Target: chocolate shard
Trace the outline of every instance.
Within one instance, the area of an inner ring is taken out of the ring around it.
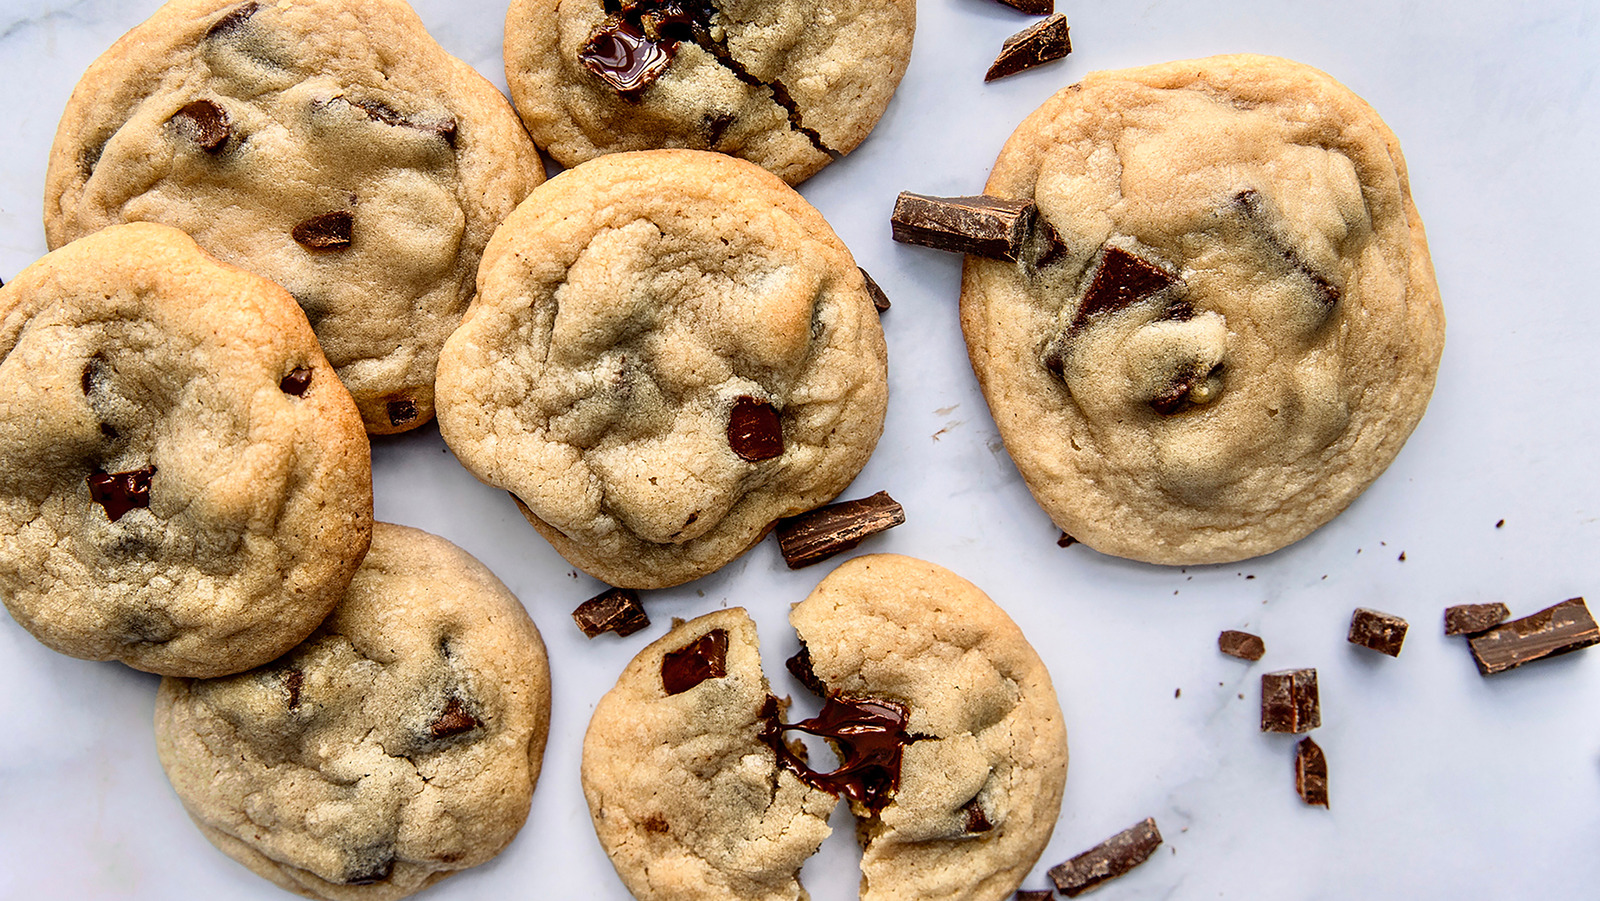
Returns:
[[[1063,58],[1072,51],[1066,14],[1056,13],[1005,40],[1001,51],[984,78],[987,82],[1018,73],[1045,63]]]
[[[140,469],[116,473],[94,472],[86,478],[92,502],[102,505],[110,521],[115,522],[131,510],[148,508],[150,503],[151,480],[157,469],[153,464]]]
[[[1054,894],[1051,890],[1018,890],[1015,895],[1015,901],[1050,901]]]
[[[649,626],[650,620],[640,601],[638,593],[632,589],[612,588],[582,603],[571,613],[574,621],[587,637],[591,639],[605,632],[613,632],[622,638]]]
[[[352,242],[353,217],[350,212],[341,210],[320,214],[304,220],[293,227],[292,236],[296,242],[311,250],[341,250],[350,247]]]
[[[1060,893],[1068,897],[1075,897],[1109,880],[1119,877],[1145,861],[1163,841],[1153,818],[1148,818],[1096,846],[1049,870],[1049,875]]]
[[[881,288],[864,268],[857,267],[864,279],[866,287],[876,310],[881,313],[889,309],[891,305],[889,300]]]
[[[1051,15],[1054,11],[1054,0],[997,0],[1002,3],[1029,15]]]
[[[675,695],[685,692],[710,679],[720,678],[726,675],[726,654],[729,640],[727,630],[716,628],[678,650],[667,652],[663,659],[661,670],[663,685],[666,695]]]
[[[1457,605],[1446,608],[1444,615],[1445,625],[1445,632],[1447,636],[1464,634],[1469,635],[1485,631],[1503,622],[1509,615],[1509,609],[1504,603],[1495,603]]]
[[[883,490],[870,497],[827,505],[795,517],[780,519],[775,529],[780,549],[789,568],[796,570],[858,546],[865,538],[904,523],[906,519],[903,508]]]
[[[309,387],[312,379],[312,369],[305,367],[296,367],[281,380],[279,388],[282,392],[293,396],[302,396]]]
[[[431,736],[435,739],[441,739],[468,732],[478,727],[482,723],[469,712],[459,697],[451,696],[440,714],[429,726]]]
[[[903,192],[898,196],[891,220],[892,236],[895,241],[1011,262],[1019,260],[1025,250],[1038,217],[1037,205],[1031,200],[1011,200],[985,195],[944,198]]]
[[[1351,643],[1374,650],[1392,657],[1399,655],[1408,627],[1407,622],[1402,618],[1367,608],[1356,608],[1352,616],[1347,639]]]
[[[385,411],[391,425],[397,427],[410,423],[417,418],[418,412],[415,400],[411,398],[400,398],[387,402]]]
[[[187,104],[178,110],[170,119],[205,152],[215,154],[223,149],[230,135],[230,120],[225,110],[218,104],[208,99],[198,99]]]
[[[1105,246],[1089,288],[1074,315],[1069,331],[1077,331],[1091,316],[1117,311],[1179,283],[1179,279],[1162,268],[1124,249],[1114,246]]]
[[[742,396],[736,399],[730,413],[727,435],[730,447],[740,458],[750,462],[757,462],[782,456],[784,448],[781,419],[776,409],[771,403],[749,396]]]
[[[666,71],[675,54],[677,41],[655,41],[646,36],[641,27],[617,15],[612,15],[596,27],[578,54],[578,59],[584,67],[604,81],[624,99],[635,100]]]
[[[1297,792],[1307,805],[1329,807],[1327,762],[1323,751],[1309,736],[1297,743],[1295,765],[1295,779]]]
[[[1218,636],[1218,648],[1224,654],[1248,661],[1258,661],[1263,657],[1265,649],[1263,640],[1254,634],[1235,630],[1224,630]]]
[[[1262,676],[1261,717],[1261,732],[1302,733],[1320,726],[1320,706],[1316,670],[1312,668],[1267,673]]]
[[[1469,646],[1480,671],[1485,676],[1502,672],[1536,660],[1557,656],[1600,644],[1600,630],[1582,598],[1577,596],[1526,617],[1499,625],[1469,638]]]

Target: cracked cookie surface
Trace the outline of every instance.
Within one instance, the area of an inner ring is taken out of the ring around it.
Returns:
[[[550,681],[542,639],[520,602],[482,564],[444,539],[413,529],[379,522],[367,559],[335,612],[304,644],[265,667],[220,680],[163,679],[156,709],[157,748],[178,797],[207,838],[230,856],[283,887],[309,897],[346,901],[400,898],[497,855],[522,827],[540,771],[549,721]]]
[[[1305,65],[1268,57],[1234,55],[1091,75],[1055,95],[1021,125],[1003,149],[985,190],[993,196],[1034,200],[1057,240],[1048,260],[1010,264],[968,257],[963,280],[962,321],[971,360],[1007,449],[1040,505],[1066,533],[1105,553],[1165,564],[1228,562],[1270,552],[1301,538],[1342,510],[1388,466],[1425,411],[1443,346],[1445,316],[1397,139],[1367,104],[1333,79]]]
[[[915,19],[915,0],[782,0],[513,0],[507,17],[505,47],[507,79],[518,110],[535,140],[563,165],[573,166],[605,153],[672,147],[719,151],[751,160],[795,185],[856,147],[882,115],[909,62]]]
[[[615,587],[648,588],[679,584],[718,569],[758,542],[774,521],[830,501],[851,482],[869,457],[881,432],[887,402],[886,353],[881,327],[862,274],[820,214],[781,181],[748,162],[695,150],[612,154],[563,173],[535,191],[499,230],[485,254],[478,297],[441,357],[438,385],[441,433],[461,462],[481,480],[512,492],[535,527],[571,562]]]
[[[46,186],[45,226],[52,248],[122,220],[157,221],[184,229],[212,254],[281,283],[305,310],[327,355],[358,402],[369,432],[380,435],[412,429],[431,418],[437,352],[472,298],[477,260],[494,227],[544,176],[538,155],[509,105],[493,86],[433,42],[408,4],[394,0],[250,0],[173,0],[120,40],[89,68],[71,98],[56,135]]]
[[[368,547],[372,513],[370,449],[354,404],[320,350],[304,316],[283,289],[260,277],[218,262],[173,228],[142,223],[113,227],[55,251],[0,288],[0,592],[15,619],[45,644],[72,657],[121,660],[139,669],[171,675],[216,676],[263,664],[303,640],[338,602]]]

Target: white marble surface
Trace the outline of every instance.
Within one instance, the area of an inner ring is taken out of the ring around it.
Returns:
[[[1600,7],[1588,0],[1506,3],[1428,0],[1138,0],[1065,4],[1078,50],[1066,61],[986,87],[981,76],[1002,40],[1030,20],[988,0],[922,0],[915,56],[897,97],[867,144],[802,187],[895,301],[885,318],[893,387],[886,437],[849,497],[885,488],[905,502],[911,520],[867,549],[915,554],[953,568],[984,588],[1021,623],[1052,669],[1073,743],[1071,773],[1056,835],[1027,886],[1044,887],[1044,869],[1148,815],[1158,819],[1168,845],[1100,897],[1331,899],[1595,898],[1600,867],[1600,650],[1481,679],[1461,642],[1442,637],[1439,614],[1446,604],[1502,600],[1522,615],[1578,593],[1600,599],[1600,415],[1596,415],[1597,253]],[[1394,466],[1341,517],[1295,547],[1243,565],[1168,570],[1102,557],[1081,546],[1062,550],[1002,449],[964,357],[955,314],[959,260],[889,241],[887,219],[896,192],[977,193],[1004,138],[1032,107],[1083,72],[1237,50],[1294,57],[1329,70],[1372,102],[1402,139],[1451,320],[1432,408]],[[117,666],[58,657],[0,616],[0,898],[288,898],[215,850],[189,824],[157,765],[149,726],[156,679]],[[713,577],[647,598],[656,625],[640,636],[584,641],[567,614],[599,586],[566,565],[518,516],[505,496],[468,476],[430,429],[375,445],[377,515],[444,534],[484,560],[518,593],[546,634],[557,699],[544,776],[524,832],[498,860],[438,885],[425,898],[627,898],[595,840],[577,782],[581,737],[591,709],[629,657],[677,617],[742,603],[758,618],[778,691],[798,691],[779,664],[795,647],[784,616],[828,568],[788,572],[769,542]],[[61,109],[77,77],[97,53],[157,7],[155,0],[0,0],[0,276],[9,276],[44,252],[40,213],[46,154]],[[1257,734],[1257,675],[1293,665],[1319,668],[1325,725],[1314,733],[1332,766],[1332,811],[1304,807],[1292,790],[1292,738]],[[417,5],[438,40],[503,86],[499,51],[505,0],[428,0]],[[1358,604],[1398,613],[1414,624],[1401,658],[1390,660],[1345,644],[1346,622]],[[846,819],[835,818],[836,834],[804,873],[816,899],[854,897],[855,855]],[[1255,666],[1218,655],[1214,638],[1221,628],[1248,628],[1265,636],[1268,656]]]

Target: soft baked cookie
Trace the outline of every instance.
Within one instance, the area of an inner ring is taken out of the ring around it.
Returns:
[[[1047,844],[1059,811],[1067,765],[1066,733],[1048,672],[1013,622],[976,587],[938,566],[902,556],[859,557],[838,568],[790,616],[803,644],[788,668],[826,700],[818,716],[785,724],[785,708],[761,678],[755,629],[742,609],[720,611],[679,626],[639,654],[597,707],[584,744],[583,782],[597,832],[625,885],[642,901],[677,898],[804,899],[796,873],[826,834],[832,794],[849,799],[863,848],[861,896],[866,901],[937,899],[997,901],[1013,893]],[[837,751],[839,766],[819,773],[787,738],[796,732],[825,737]]]
[[[180,227],[219,258],[272,278],[288,289],[308,314],[324,350],[357,400],[370,433],[402,432],[430,419],[437,352],[471,299],[478,258],[494,227],[544,176],[538,155],[504,97],[477,73],[435,44],[411,8],[400,0],[171,0],[92,64],[72,96],[56,135],[46,185],[45,226],[52,248],[118,221],[149,220]]]
[[[1268,553],[1301,538],[1342,510],[1389,465],[1427,407],[1442,348],[1445,318],[1397,139],[1367,104],[1323,73],[1292,61],[1256,56],[1229,56],[1092,75],[1058,93],[1025,120],[1003,149],[985,190],[990,196],[1036,200],[1044,241],[1018,264],[968,257],[963,281],[962,320],[970,357],[1005,444],[1039,503],[1065,532],[1105,553],[1166,564],[1222,562]]]
[[[463,464],[483,481],[512,492],[532,522],[569,561],[616,587],[649,588],[679,584],[718,569],[757,542],[776,519],[814,508],[840,493],[863,467],[881,432],[886,406],[886,353],[881,327],[862,273],[819,213],[778,179],[745,161],[697,151],[654,151],[606,156],[563,173],[539,188],[509,217],[486,249],[477,299],[441,354],[438,389],[441,434]]]
[[[507,78],[517,109],[536,141],[562,164],[571,167],[606,153],[671,147],[718,151],[746,158],[795,185],[854,148],[867,136],[885,109],[907,67],[915,24],[915,0],[545,0],[512,0],[506,24],[505,52]]]
[[[119,659],[139,669],[171,675],[213,676],[242,671],[275,658],[305,638],[337,603],[366,551],[371,534],[372,498],[369,445],[355,406],[320,350],[302,312],[282,289],[265,279],[215,261],[178,230],[139,222],[111,228],[50,253],[0,289],[0,594],[18,622],[51,648],[86,659]]]
[[[441,537],[381,522],[374,533],[371,551],[341,604],[307,642],[268,666],[221,680],[164,679],[158,697],[155,721],[159,756],[178,797],[209,840],[260,875],[308,897],[347,901],[400,898],[498,854],[522,827],[540,771],[549,721],[550,681],[543,641],[522,605],[481,563]]]

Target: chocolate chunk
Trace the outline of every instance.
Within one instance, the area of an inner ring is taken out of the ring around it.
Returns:
[[[1234,630],[1225,630],[1218,635],[1218,647],[1221,652],[1230,656],[1250,661],[1259,661],[1264,654],[1264,642],[1260,637],[1250,633]]]
[[[1469,646],[1480,671],[1484,676],[1499,673],[1532,661],[1569,653],[1600,643],[1600,630],[1582,597],[1567,600],[1526,617],[1499,625],[1469,638]]]
[[[1054,894],[1051,890],[1018,890],[1015,895],[1015,901],[1050,901]]]
[[[605,632],[614,632],[619,636],[627,636],[649,626],[650,620],[640,601],[638,593],[632,589],[613,588],[582,603],[572,613],[573,619],[586,636],[591,639]]]
[[[82,392],[86,397],[97,390],[103,379],[105,364],[104,359],[97,355],[86,362],[80,378]]]
[[[808,647],[802,644],[798,652],[786,661],[786,667],[791,674],[806,687],[815,694],[821,697],[826,697],[828,693],[826,686],[815,674]]]
[[[1054,0],[997,0],[1002,3],[1029,15],[1051,15],[1054,11]]]
[[[1295,766],[1296,790],[1307,805],[1329,807],[1327,762],[1323,751],[1309,736],[1297,743]]]
[[[728,646],[728,633],[723,629],[715,629],[703,635],[685,647],[665,653],[661,669],[664,690],[667,695],[675,695],[689,690],[709,679],[721,678],[726,675],[726,654]]]
[[[440,137],[453,146],[457,135],[458,125],[456,119],[448,117],[436,122],[421,121],[407,117],[380,101],[374,100],[360,100],[352,104],[364,111],[370,119],[394,127],[404,127],[432,133]]]
[[[889,300],[881,288],[864,268],[857,267],[863,277],[869,294],[876,310],[880,313],[889,309],[891,305]]]
[[[293,239],[306,248],[313,250],[342,250],[351,246],[352,238],[353,215],[347,211],[332,211],[309,218],[295,225],[292,230]]]
[[[312,370],[306,367],[297,367],[282,379],[279,387],[282,392],[293,396],[302,396],[308,388],[312,379]]]
[[[908,708],[900,703],[888,700],[829,697],[818,716],[789,726],[778,721],[779,703],[770,696],[762,715],[766,722],[760,738],[774,750],[780,763],[809,785],[834,794],[843,794],[875,813],[885,807],[898,787],[903,748],[914,740],[903,730],[909,718]],[[815,772],[782,741],[782,733],[790,729],[827,738],[834,747],[839,761],[838,768],[827,773]]]
[[[388,401],[386,405],[386,414],[392,426],[401,426],[413,421],[419,416],[415,400],[411,398],[401,398]]]
[[[242,27],[251,17],[257,13],[260,7],[259,3],[252,0],[237,6],[218,19],[206,32],[206,39],[212,39],[226,35]]]
[[[1444,615],[1446,635],[1473,634],[1485,631],[1504,621],[1509,615],[1509,608],[1503,603],[1457,605],[1446,608]]]
[[[1010,200],[984,195],[943,198],[902,192],[897,199],[891,220],[892,236],[895,241],[1011,262],[1021,259],[1038,216],[1036,204],[1030,200]]]
[[[1057,13],[1006,39],[1000,53],[986,74],[985,82],[993,81],[1066,56],[1072,51],[1066,14]]]
[[[827,505],[795,517],[779,520],[775,529],[780,549],[789,568],[796,569],[810,565],[857,546],[866,538],[904,523],[906,518],[902,507],[885,492],[881,491],[870,497]]]
[[[1134,303],[1177,284],[1179,280],[1164,269],[1130,252],[1115,246],[1106,246],[1089,287],[1075,314],[1068,332],[1078,330],[1091,316],[1121,310]]]
[[[736,399],[731,410],[727,435],[730,446],[736,455],[749,462],[757,462],[782,456],[784,449],[782,426],[778,411],[769,403],[747,395]]]
[[[1311,668],[1270,673],[1262,675],[1261,732],[1301,733],[1320,726],[1320,706],[1316,670]]]
[[[579,63],[611,86],[623,99],[636,100],[668,68],[675,54],[677,41],[655,41],[646,36],[640,26],[614,14],[596,27],[578,54]]]
[[[301,692],[304,680],[304,673],[298,669],[290,669],[281,674],[282,683],[287,695],[287,707],[292,710],[297,709],[300,703]]]
[[[1270,209],[1268,201],[1256,190],[1245,190],[1235,196],[1234,201],[1255,226],[1258,233],[1282,258],[1288,265],[1308,280],[1316,291],[1318,298],[1326,308],[1334,306],[1342,296],[1341,290],[1326,276],[1309,265],[1299,254],[1272,226],[1279,215]]]
[[[87,477],[91,500],[103,507],[110,521],[115,522],[132,509],[149,508],[152,475],[157,471],[155,465],[149,465],[141,469],[117,473],[95,472]]]
[[[1057,541],[1057,547],[1066,548],[1079,543],[1073,536],[1063,531]]]
[[[1407,622],[1402,618],[1367,608],[1357,608],[1352,615],[1347,641],[1396,658],[1400,652],[1408,627]]]
[[[964,821],[964,829],[966,834],[978,834],[991,831],[994,826],[979,804],[978,799],[974,798],[965,805],[962,809]]]
[[[230,120],[225,110],[215,102],[205,99],[199,99],[191,102],[178,110],[170,120],[177,125],[200,147],[208,153],[216,154],[224,147],[230,135]]]
[[[468,711],[459,697],[451,696],[439,716],[429,726],[431,736],[435,739],[446,738],[468,732],[478,727],[482,723]]]
[[[1148,818],[1048,871],[1060,894],[1074,898],[1106,881],[1119,877],[1145,861],[1163,841],[1153,818]]]

